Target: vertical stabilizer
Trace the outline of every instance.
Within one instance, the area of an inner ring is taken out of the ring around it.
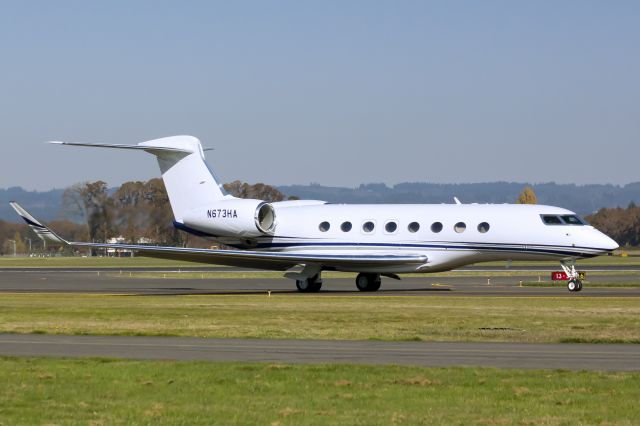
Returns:
[[[201,144],[197,138],[190,136],[174,136],[149,141],[137,144],[142,147],[147,147],[146,151],[154,154],[157,158],[158,162],[176,221],[181,222],[185,214],[195,208],[208,205],[225,197],[224,190],[206,164]],[[165,150],[160,148],[168,148],[173,150]]]

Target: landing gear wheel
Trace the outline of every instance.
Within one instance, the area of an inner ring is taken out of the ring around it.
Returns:
[[[561,261],[561,266],[565,273],[569,279],[567,287],[570,292],[578,292],[582,290],[583,283],[580,279],[580,274],[576,271],[574,263],[574,259],[570,259],[565,261]]]
[[[379,290],[381,283],[381,279],[379,274],[364,273],[360,273],[356,278],[356,286],[360,291],[371,292]]]
[[[303,280],[296,280],[296,286],[299,291],[305,293],[314,293],[319,292],[322,286],[322,281],[317,274],[316,276]]]

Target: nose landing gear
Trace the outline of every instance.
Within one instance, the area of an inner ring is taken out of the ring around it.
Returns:
[[[569,280],[567,284],[568,291],[577,292],[582,290],[582,281],[578,279],[574,280]]]
[[[570,292],[577,292],[581,291],[583,286],[582,282],[579,278],[579,275],[575,268],[575,265],[573,261],[567,262],[561,262],[561,266],[569,279],[568,284],[567,282],[567,287]]]

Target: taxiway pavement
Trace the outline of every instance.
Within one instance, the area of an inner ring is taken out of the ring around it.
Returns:
[[[6,356],[100,357],[159,360],[191,360],[290,363],[315,363],[386,364],[429,366],[478,366],[504,368],[592,370],[613,371],[640,371],[640,345],[560,344],[473,343],[412,342],[346,341],[223,339],[213,339],[170,337],[28,335],[11,334],[0,334],[0,354]]]
[[[64,292],[147,295],[216,294],[263,294],[267,292],[296,295],[295,282],[282,278],[169,278],[148,278],[136,277],[136,272],[113,270],[106,271],[86,270],[27,270],[13,269],[0,271],[0,292],[66,293]],[[385,278],[378,295],[415,296],[445,295],[456,296],[516,296],[603,297],[621,296],[640,297],[640,288],[608,287],[596,287],[599,281],[617,281],[638,280],[639,275],[601,276],[593,275],[580,293],[570,293],[562,283],[554,287],[520,287],[520,281],[548,280],[548,274],[531,271],[511,271],[515,275],[487,277],[480,272],[472,276],[439,277],[431,276],[403,276],[401,281]],[[353,278],[325,278],[322,290],[318,295],[343,295],[347,296],[370,295],[356,290]]]

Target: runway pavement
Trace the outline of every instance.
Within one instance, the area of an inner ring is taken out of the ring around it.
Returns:
[[[503,368],[591,370],[624,371],[640,371],[640,345],[558,344],[469,343],[350,341],[266,340],[242,339],[212,339],[165,337],[29,335],[0,334],[0,354],[6,356],[100,357],[160,360],[195,360],[294,363],[392,364],[426,366],[479,366]]]
[[[271,292],[292,295],[298,294],[293,281],[282,278],[217,278],[213,279],[189,278],[137,278],[133,272],[130,278],[128,271],[111,270],[107,271],[83,270],[1,270],[0,275],[0,292],[63,292],[148,295],[213,294],[246,294]],[[514,275],[506,277],[489,277],[481,275],[452,277],[404,276],[401,281],[385,278],[381,290],[376,294],[402,296],[428,296],[437,295],[460,296],[508,296],[512,297],[525,296],[594,297],[617,296],[640,297],[640,288],[597,287],[598,281],[613,281],[638,280],[640,274],[604,277],[592,276],[581,293],[569,293],[564,285],[551,288],[527,287],[519,287],[520,281],[535,281],[539,278],[548,279],[547,274],[530,271],[517,272],[513,270]],[[361,293],[356,290],[353,278],[325,278],[322,290],[318,295],[369,296],[373,293]]]

